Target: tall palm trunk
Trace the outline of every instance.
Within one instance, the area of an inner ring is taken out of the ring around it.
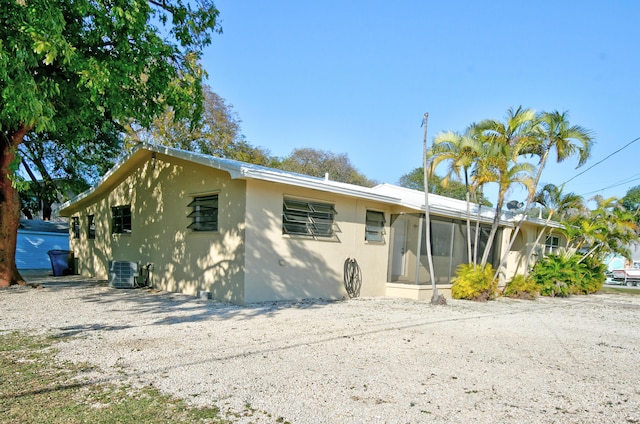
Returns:
[[[484,268],[487,263],[489,254],[493,245],[494,241],[499,225],[499,221],[502,208],[504,201],[504,194],[499,194],[499,196],[495,210],[494,217],[492,225],[483,254],[481,262],[481,267]]]
[[[433,266],[433,264],[431,249],[430,218],[430,213],[428,197],[429,188],[428,181],[427,145],[427,133],[428,113],[425,113],[423,122],[424,128],[423,153],[423,170],[425,191],[425,232],[427,257],[431,282],[432,284],[432,302],[435,302],[439,299]]]
[[[482,205],[478,200],[478,196],[476,195],[475,201],[478,206],[475,228],[474,240],[473,259],[473,264],[477,266],[478,260],[478,248],[480,237],[480,225],[481,211]],[[481,186],[477,188],[480,192],[480,198],[482,198],[483,191]]]
[[[537,236],[532,247],[529,250],[526,255],[525,266],[523,275],[526,277],[528,276],[530,260],[541,239],[542,235],[546,232],[554,212],[555,211],[551,210],[548,216],[542,229]]]
[[[471,230],[471,223],[470,196],[468,178],[468,172],[465,166],[464,170],[466,191],[465,195],[466,201],[466,219],[467,241],[467,252],[468,254],[467,259],[470,264],[472,261],[472,253]]]

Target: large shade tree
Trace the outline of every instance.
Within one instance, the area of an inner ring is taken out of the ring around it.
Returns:
[[[71,150],[76,150],[95,137],[96,123],[111,122],[117,125],[134,119],[145,127],[169,105],[179,118],[189,113],[197,117],[201,110],[201,83],[204,75],[199,63],[202,48],[210,43],[213,33],[220,30],[217,23],[218,11],[211,0],[200,0],[196,6],[184,0],[145,1],[141,0],[79,0],[71,2],[52,2],[45,0],[0,0],[0,155],[0,287],[23,281],[15,265],[15,255],[20,203],[16,187],[16,173],[20,160],[18,149],[25,139],[38,141],[34,135],[49,134],[48,141],[66,145]],[[62,139],[60,134],[75,134],[71,139]]]
[[[142,128],[135,123],[127,126],[128,141],[158,144],[195,152],[262,165],[268,165],[272,162],[268,151],[250,144],[241,132],[239,117],[230,104],[207,85],[203,85],[203,91],[204,99],[201,119],[194,123],[190,117],[177,120],[173,109],[168,107],[163,114],[155,118],[150,128]]]
[[[77,135],[73,130],[69,133],[31,133],[27,135],[17,150],[22,161],[20,168],[25,178],[24,182],[16,181],[19,190],[23,213],[30,218],[41,212],[44,220],[51,219],[53,202],[64,200],[88,188],[113,166],[115,159],[122,151],[122,128],[113,122],[95,122],[95,131],[92,139],[84,141],[70,142]],[[57,142],[64,139],[65,143]]]
[[[336,181],[370,187],[375,185],[375,182],[369,179],[355,168],[346,154],[338,154],[324,150],[311,148],[296,148],[288,156],[279,161],[274,161],[273,166],[277,168],[292,172],[318,177],[323,177],[328,174],[329,179]]]

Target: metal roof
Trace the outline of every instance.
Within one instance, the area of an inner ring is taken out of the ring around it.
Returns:
[[[219,157],[163,146],[141,143],[126,155],[91,188],[61,205],[59,209],[62,216],[71,207],[84,200],[88,200],[101,188],[117,177],[118,173],[122,174],[121,168],[130,161],[146,160],[156,154],[165,155],[227,172],[232,179],[254,179],[307,188],[400,206],[420,212],[424,210],[424,192],[385,183],[371,188],[331,180],[327,177],[320,178]],[[429,204],[431,212],[438,215],[464,219],[467,213],[466,201],[429,193]],[[492,207],[484,207],[480,209],[481,221],[489,222],[493,219],[494,211]],[[500,219],[502,225],[510,225],[517,216],[511,212],[502,212]],[[471,203],[471,213],[474,221],[479,208],[477,204]],[[536,219],[529,219],[530,222],[540,221]]]

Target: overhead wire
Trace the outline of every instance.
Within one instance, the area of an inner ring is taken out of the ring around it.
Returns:
[[[640,140],[639,136],[619,149],[606,156],[606,157],[597,162],[586,169],[575,175],[574,176],[563,183],[561,184],[563,185],[582,175],[611,157],[612,156],[618,153],[639,140]],[[598,191],[605,190],[603,189],[599,190],[596,191]]]
[[[583,196],[595,193],[612,188],[614,188],[622,185],[627,184],[630,182],[640,180],[640,176],[639,178],[628,179],[610,186],[605,187],[598,190],[590,191],[592,192],[583,193],[582,196]]]

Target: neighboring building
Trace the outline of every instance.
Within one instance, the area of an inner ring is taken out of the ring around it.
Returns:
[[[201,291],[210,292],[215,299],[241,304],[260,301],[314,298],[337,299],[346,297],[345,264],[350,257],[356,260],[361,272],[360,296],[398,296],[420,299],[431,298],[431,284],[424,254],[424,193],[388,184],[367,188],[165,147],[141,144],[88,191],[61,206],[60,215],[71,218],[70,248],[74,252],[80,274],[107,279],[109,260],[129,261],[153,265],[152,282],[157,288],[194,295]],[[450,293],[450,281],[458,264],[466,262],[466,202],[429,194],[435,276],[442,293]],[[502,280],[524,269],[526,252],[543,226],[544,220],[527,220],[511,252]],[[497,263],[513,224],[514,214],[505,213],[501,218],[501,230],[494,246],[492,262]],[[481,248],[488,232],[493,215],[492,208],[482,207]],[[475,222],[478,205],[472,205],[472,216]]]
[[[48,252],[50,250],[69,250],[69,227],[67,222],[34,220],[21,219],[17,235],[16,258],[16,265],[19,270],[25,270],[42,269],[51,270],[52,266]]]

